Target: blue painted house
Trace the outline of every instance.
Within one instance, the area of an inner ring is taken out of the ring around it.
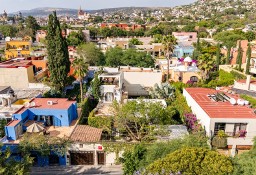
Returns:
[[[71,129],[72,122],[78,118],[77,109],[77,105],[76,101],[70,101],[65,98],[35,98],[25,105],[19,110],[13,114],[13,120],[5,126],[5,131],[6,135],[4,139],[1,140],[4,144],[3,150],[11,145],[11,149],[16,146],[12,143],[18,143],[18,140],[21,135],[26,132],[27,128],[34,123],[36,123],[43,127],[46,132],[51,128],[51,132],[56,128],[61,128],[65,127],[70,130]],[[43,166],[55,163],[61,165],[66,165],[66,156],[61,157],[56,155],[53,153],[48,157],[39,157],[36,153],[32,153],[32,157],[33,155],[36,165]]]

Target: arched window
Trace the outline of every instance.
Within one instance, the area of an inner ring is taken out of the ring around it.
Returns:
[[[190,79],[190,81],[194,82],[198,82],[198,77],[196,76],[191,76]]]

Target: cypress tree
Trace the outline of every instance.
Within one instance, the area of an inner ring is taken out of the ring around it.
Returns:
[[[70,70],[70,63],[68,53],[68,49],[67,45],[66,40],[62,35],[60,24],[57,18],[56,12],[52,13],[54,14],[49,15],[48,27],[47,40],[48,63],[48,67],[50,74],[50,80],[53,87],[55,91],[61,91],[64,89],[66,80],[67,80],[67,76]]]
[[[247,54],[246,52],[247,57],[246,66],[246,74],[250,74],[249,70],[250,68],[251,52],[251,48],[250,43],[248,43]]]
[[[219,70],[220,60],[220,52],[221,52],[220,48],[220,44],[219,42],[217,46],[216,57],[216,64],[217,70]]]
[[[230,60],[231,52],[231,46],[228,46],[228,48],[226,60],[226,65],[230,64]]]
[[[236,61],[236,64],[238,64],[238,70],[241,71],[242,59],[243,54],[242,51],[243,53],[241,45],[241,40],[239,43],[238,53]]]

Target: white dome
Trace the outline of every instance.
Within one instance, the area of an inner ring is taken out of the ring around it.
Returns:
[[[185,62],[192,62],[192,58],[190,58],[189,56],[185,58],[184,61]]]

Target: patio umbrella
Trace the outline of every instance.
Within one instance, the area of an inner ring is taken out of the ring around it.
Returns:
[[[40,132],[44,130],[44,129],[45,128],[40,125],[36,123],[35,123],[31,124],[31,125],[27,127],[27,132],[32,133],[36,133]]]

